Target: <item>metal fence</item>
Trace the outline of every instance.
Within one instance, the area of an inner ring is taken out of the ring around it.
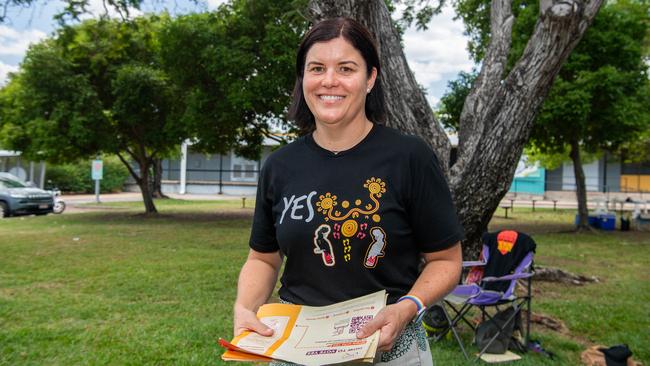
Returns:
[[[645,180],[650,181],[650,176],[644,175],[637,175],[635,176],[621,177],[616,181],[612,182],[612,180],[605,182],[600,177],[588,176],[585,177],[585,186],[587,191],[608,193],[611,192],[634,193],[650,193],[650,188],[647,187],[647,183],[644,184]],[[545,183],[545,191],[553,191],[557,190],[568,191],[576,191],[576,186],[575,181],[572,177],[559,179],[550,178],[547,176]],[[549,189],[549,187],[560,187],[560,189]],[[517,185],[517,181],[513,181],[513,185]]]
[[[254,169],[194,169],[188,168],[186,171],[186,182],[190,184],[198,182],[203,184],[212,183],[219,186],[219,194],[223,194],[223,185],[257,185],[258,178],[260,170],[256,168]],[[180,180],[180,169],[176,168],[166,169],[163,172],[163,179],[178,181]],[[192,179],[192,175],[200,175],[206,177],[202,179]]]

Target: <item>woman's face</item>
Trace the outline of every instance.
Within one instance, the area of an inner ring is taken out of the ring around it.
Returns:
[[[316,43],[307,51],[303,81],[303,93],[307,104],[315,118],[316,124],[326,124],[330,125],[345,124],[358,121],[365,122],[365,105],[367,90],[373,86],[376,78],[377,71],[373,67],[371,75],[367,74],[365,61],[359,51],[343,38],[339,37],[329,41]]]

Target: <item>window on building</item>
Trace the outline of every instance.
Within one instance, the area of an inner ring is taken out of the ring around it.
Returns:
[[[249,181],[253,182],[257,181],[257,162],[245,159],[237,156],[232,156],[232,170],[231,177],[233,181]]]

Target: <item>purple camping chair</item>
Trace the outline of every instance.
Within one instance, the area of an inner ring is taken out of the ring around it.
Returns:
[[[530,327],[531,283],[533,259],[536,245],[531,237],[521,232],[505,231],[484,234],[482,238],[483,246],[479,260],[463,262],[464,269],[471,269],[466,277],[465,283],[457,286],[449,295],[445,297],[443,309],[449,323],[447,328],[433,337],[436,341],[445,336],[449,330],[453,333],[465,357],[470,359],[456,330],[458,324],[461,320],[476,331],[476,326],[466,317],[471,309],[476,308],[480,310],[483,321],[493,318],[486,309],[493,308],[500,312],[500,307],[512,306],[514,310],[503,326],[498,326],[499,330],[480,351],[477,358],[481,357],[509,323],[516,321],[521,309],[527,307],[527,317],[524,332],[524,346],[528,343]],[[517,282],[521,280],[526,282],[526,293],[519,296],[515,291]],[[449,314],[453,311],[453,317]]]

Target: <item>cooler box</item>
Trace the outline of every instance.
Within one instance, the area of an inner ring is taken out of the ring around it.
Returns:
[[[616,224],[616,218],[615,214],[611,213],[606,213],[608,214],[599,214],[597,218],[598,222],[598,227],[603,230],[611,231],[615,230]]]
[[[591,215],[589,215],[588,218],[588,225],[593,227],[596,228],[600,228],[600,220],[599,216]],[[576,226],[579,222],[579,216],[580,215],[576,214],[575,219],[575,224]]]

